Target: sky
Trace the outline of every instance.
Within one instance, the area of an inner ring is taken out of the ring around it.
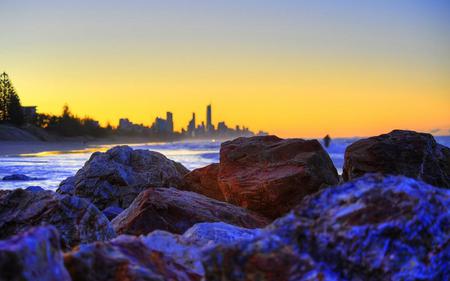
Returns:
[[[205,119],[206,104],[211,103],[213,108],[213,123],[224,120],[230,127],[239,124],[248,126],[253,130],[264,130],[282,137],[321,137],[329,133],[332,137],[366,136],[384,133],[396,128],[450,135],[450,0],[376,0],[275,1],[255,0],[127,1],[0,0],[0,70],[8,73],[24,105],[37,105],[39,112],[59,114],[65,102],[79,117],[88,116],[117,125],[119,118],[127,117],[134,122],[150,125],[157,116],[164,117],[167,110],[173,112],[176,130],[186,127],[193,111],[201,121]]]

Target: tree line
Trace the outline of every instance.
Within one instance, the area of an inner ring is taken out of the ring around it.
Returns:
[[[29,124],[37,126],[47,131],[61,136],[70,137],[82,136],[103,137],[110,135],[113,131],[113,129],[109,124],[105,127],[100,126],[97,121],[89,117],[79,118],[71,112],[68,105],[64,105],[61,115],[43,114],[38,114],[31,120],[27,120]],[[25,124],[25,119],[21,104],[20,99],[13,86],[8,75],[5,73],[0,74],[0,123],[4,123],[16,126],[21,126]]]

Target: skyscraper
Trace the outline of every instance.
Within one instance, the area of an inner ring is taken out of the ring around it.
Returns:
[[[211,105],[210,103],[207,107],[206,112],[206,130],[207,132],[211,132],[215,129],[214,128],[212,124],[212,110]]]
[[[167,127],[167,131],[171,133],[173,132],[173,114],[171,112],[167,112],[166,115]]]

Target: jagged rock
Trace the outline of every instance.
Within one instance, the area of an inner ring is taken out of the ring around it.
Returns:
[[[0,241],[0,281],[34,281],[38,280],[47,281],[70,281],[71,279],[67,271],[64,266],[62,254],[60,250],[60,243],[58,233],[54,227],[49,226],[33,228],[28,231],[12,237],[8,240]]]
[[[219,163],[214,163],[202,168],[196,169],[192,171],[184,176],[182,189],[198,193],[217,200],[221,201],[225,201],[223,194],[218,184]]]
[[[177,263],[181,264],[199,275],[204,276],[204,271],[202,261],[205,252],[217,245],[232,245],[236,242],[253,238],[262,231],[258,229],[247,229],[223,223],[219,223],[200,223],[193,226],[182,235],[173,234],[165,231],[155,231],[146,236],[141,236],[142,240],[149,249],[160,252],[175,259]]]
[[[115,217],[121,213],[124,209],[117,207],[108,207],[102,211],[105,216],[110,220],[114,219]]]
[[[446,280],[450,278],[450,209],[450,190],[437,188],[416,180],[400,176],[367,175],[338,187],[328,188],[308,197],[292,212],[286,216],[277,220],[254,239],[243,241],[231,246],[218,246],[210,251],[203,260],[206,280],[405,280]]]
[[[351,145],[346,149],[344,166],[343,171],[343,177],[345,181],[351,180],[361,176],[366,173],[371,173],[378,172],[386,174],[403,175],[421,180],[438,187],[450,188],[450,148],[437,144],[432,135],[424,133],[419,133],[412,131],[395,130],[390,133],[357,141]]]
[[[23,174],[12,174],[14,175],[4,176],[2,180],[5,181],[25,181],[40,180],[40,178],[36,178],[27,176]]]
[[[263,137],[240,138],[223,143],[220,150],[220,163],[218,179],[220,188],[227,202],[250,209],[270,218],[276,218],[286,213],[299,203],[305,196],[313,193],[327,186],[337,184],[339,179],[337,172],[330,158],[317,140],[288,139],[281,139],[275,136],[261,136]]]
[[[202,222],[223,222],[249,228],[255,228],[262,227],[268,224],[268,220],[248,210],[220,201],[215,200],[196,193],[180,190],[173,188],[151,188],[141,193],[128,208],[118,215],[112,222],[116,233],[137,235],[146,234],[154,230],[164,230],[175,233],[182,233],[195,224]]]
[[[62,182],[57,191],[58,193],[76,195],[92,202],[101,210],[111,206],[123,208],[127,208],[138,194],[143,190],[149,187],[177,187],[181,184],[183,176],[189,172],[183,165],[174,161],[168,159],[160,153],[146,150],[134,150],[127,146],[117,146],[104,153],[97,152],[93,154],[83,167],[77,173],[74,177],[71,177]]]
[[[169,280],[186,281],[201,280],[201,276],[188,268],[178,263],[169,255],[165,255],[163,252],[150,249],[145,244],[140,238],[136,237],[124,235],[107,242],[98,242],[81,246],[71,252],[65,254],[64,259],[65,265],[71,276],[73,281],[102,281],[119,280],[140,281]]]
[[[87,201],[76,196],[60,195],[51,191],[44,191],[36,192],[17,189],[0,197],[0,239],[4,239],[8,237],[19,233],[31,227],[46,224],[54,225],[61,235],[61,239],[62,247],[66,249],[81,243],[86,243],[99,240],[105,240],[113,238],[115,234],[108,219],[93,205]]]

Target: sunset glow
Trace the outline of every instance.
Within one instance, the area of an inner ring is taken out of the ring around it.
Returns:
[[[212,103],[214,110],[213,123],[226,120],[229,125],[243,124],[256,131],[261,129],[283,137],[321,137],[328,133],[334,136],[365,136],[386,132],[396,128],[410,129],[448,135],[450,127],[450,5],[448,1],[185,1],[96,1],[79,1],[69,7],[61,1],[17,1],[7,0],[2,3],[0,18],[2,25],[2,47],[0,51],[0,71],[8,72],[24,105],[37,105],[39,112],[59,113],[66,102],[78,116],[88,116],[116,125],[119,118],[126,117],[135,122],[150,125],[156,116],[163,116],[167,110],[173,112],[176,131],[185,128],[194,111],[201,121],[205,119],[205,105]]]

